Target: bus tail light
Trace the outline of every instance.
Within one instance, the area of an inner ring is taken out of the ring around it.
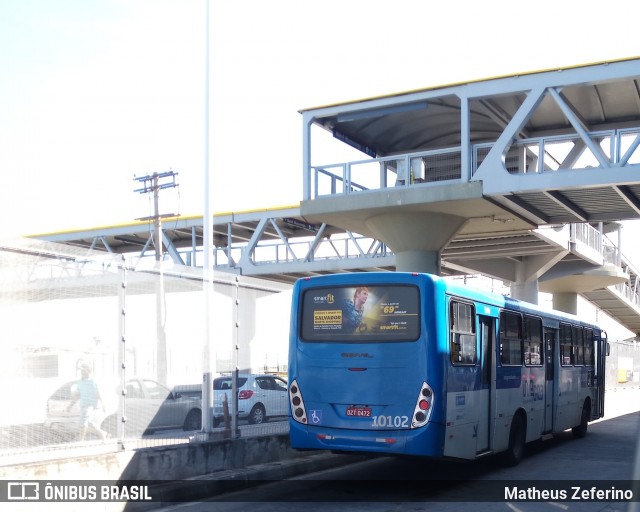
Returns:
[[[300,423],[307,424],[307,416],[303,398],[296,380],[295,380],[290,383],[289,388],[289,395],[291,410],[292,418],[296,421]]]
[[[434,395],[432,390],[426,382],[423,382],[422,386],[417,399],[412,419],[411,428],[417,428],[425,425],[429,420],[433,406]]]

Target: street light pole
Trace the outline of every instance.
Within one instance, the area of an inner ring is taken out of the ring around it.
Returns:
[[[211,311],[213,291],[212,233],[212,217],[210,167],[209,149],[210,145],[210,105],[209,101],[210,91],[210,0],[205,0],[205,80],[204,103],[204,203],[203,231],[203,249],[204,253],[203,270],[204,316],[203,320],[204,326],[203,355],[202,369],[203,373],[202,386],[202,432],[211,434],[213,427],[213,376],[216,360],[212,347]]]

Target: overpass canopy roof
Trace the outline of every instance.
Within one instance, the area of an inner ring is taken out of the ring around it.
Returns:
[[[563,87],[561,93],[590,131],[620,127],[630,124],[637,126],[640,119],[640,58],[631,58],[615,61],[601,62],[558,69],[539,71],[440,86],[301,110],[312,115],[315,123],[331,132],[339,139],[346,140],[371,155],[381,156],[461,145],[461,97],[471,98],[470,119],[470,139],[473,144],[495,140],[522,105],[529,91],[537,87],[559,85]],[[573,131],[571,121],[551,97],[546,96],[520,129],[520,136],[526,138]]]

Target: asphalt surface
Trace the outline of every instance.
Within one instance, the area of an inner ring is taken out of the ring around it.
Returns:
[[[590,424],[585,443],[566,443],[571,437],[570,431],[556,435],[554,439],[541,443],[533,443],[526,448],[531,455],[549,450],[557,450],[557,462],[553,468],[553,478],[559,481],[576,479],[581,467],[587,467],[591,470],[582,476],[587,479],[598,478],[604,481],[626,479],[631,477],[629,470],[636,448],[635,444],[640,436],[640,388],[608,392],[605,401],[605,417]],[[240,469],[219,472],[180,482],[152,487],[154,498],[164,504],[213,499],[217,497],[223,501],[228,494],[246,491],[255,493],[260,484],[303,478],[307,475],[376,459],[367,455],[342,455],[310,452],[307,456]],[[537,481],[549,473],[548,463],[537,457],[526,458],[518,468],[518,481]],[[497,469],[487,476],[482,473],[474,473],[473,464],[468,465],[469,471],[468,480],[501,479],[507,480],[513,477],[514,470],[500,467],[498,463],[492,462]],[[131,503],[124,510],[153,510],[152,504]]]

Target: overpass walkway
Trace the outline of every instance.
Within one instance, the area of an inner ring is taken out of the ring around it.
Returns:
[[[582,294],[634,332],[640,332],[637,270],[619,251],[621,236],[619,221],[640,219],[640,59],[633,58],[443,86],[303,110],[303,200],[296,206],[214,216],[213,252],[219,269],[283,281],[320,273],[375,269],[429,271],[445,275],[484,274],[511,283],[513,296],[535,302],[539,291],[550,291],[555,296]],[[36,236],[42,239],[143,256],[152,246],[150,224],[142,223]],[[163,242],[166,254],[178,263],[195,266],[202,265],[202,216],[163,219]],[[333,148],[326,149],[318,143],[327,131]]]
[[[217,270],[290,283],[301,277],[348,271],[395,271],[395,254],[383,242],[326,224],[314,225],[305,222],[296,206],[272,210],[223,214],[214,216],[214,263]],[[581,294],[633,332],[640,332],[640,272],[618,248],[620,238],[624,238],[624,230],[616,226],[614,233],[607,233],[587,224],[571,224],[560,228],[542,228],[478,237],[456,237],[442,252],[442,274],[450,276],[481,274],[509,282],[516,279],[514,267],[507,273],[506,258],[517,259],[535,255],[555,260],[557,267],[596,271],[605,265],[614,265],[626,278],[621,282]],[[148,223],[135,222],[128,224],[37,235],[38,239],[127,255],[130,265],[141,266],[154,263],[155,253]],[[176,264],[197,267],[202,266],[203,217],[196,216],[167,219],[162,226],[165,255]],[[541,283],[541,291],[554,292],[558,280],[550,279]],[[576,279],[585,279],[579,272]]]

